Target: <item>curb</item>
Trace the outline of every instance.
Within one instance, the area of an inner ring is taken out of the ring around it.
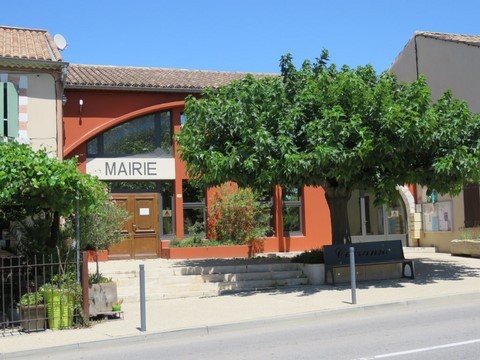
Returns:
[[[0,353],[0,360],[12,359],[31,356],[47,355],[55,352],[99,348],[107,345],[124,344],[154,341],[160,339],[169,339],[178,337],[193,336],[202,336],[231,331],[236,331],[267,326],[268,325],[296,323],[300,321],[310,321],[345,315],[389,309],[393,309],[401,307],[418,306],[426,305],[431,306],[445,304],[457,300],[480,300],[480,291],[475,292],[460,293],[435,297],[405,300],[396,302],[365,305],[354,305],[350,308],[330,309],[276,317],[271,317],[257,320],[241,322],[210,325],[190,328],[149,333],[145,334],[125,336],[102,340],[76,343],[72,344],[20,351],[16,352]]]

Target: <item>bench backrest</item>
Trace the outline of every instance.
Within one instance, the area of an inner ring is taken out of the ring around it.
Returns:
[[[352,247],[355,249],[355,263],[357,264],[400,260],[404,259],[403,249],[401,240],[393,240],[389,241],[384,241],[335,245],[323,246],[325,265],[344,265],[350,263],[349,248]]]

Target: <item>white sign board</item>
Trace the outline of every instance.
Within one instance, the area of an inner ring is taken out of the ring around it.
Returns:
[[[149,208],[140,208],[139,211],[139,215],[144,216],[148,216],[150,213]]]
[[[88,174],[94,175],[103,180],[175,180],[175,162],[174,158],[127,158],[91,158],[87,159],[86,169]]]

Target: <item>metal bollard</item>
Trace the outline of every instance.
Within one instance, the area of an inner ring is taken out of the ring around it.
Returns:
[[[145,287],[145,275],[144,264],[140,264],[139,266],[140,284],[140,304],[141,320],[141,324],[140,331],[145,332],[146,330],[146,308]]]
[[[356,279],[355,258],[355,252],[354,247],[350,247],[349,249],[350,265],[351,286],[351,288],[352,304],[356,304]]]

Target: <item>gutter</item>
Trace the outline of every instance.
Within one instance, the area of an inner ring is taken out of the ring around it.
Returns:
[[[46,60],[28,59],[5,57],[0,58],[0,66],[14,67],[18,68],[22,67],[30,69],[44,69],[48,70],[57,69],[61,69],[69,65],[69,62]]]

